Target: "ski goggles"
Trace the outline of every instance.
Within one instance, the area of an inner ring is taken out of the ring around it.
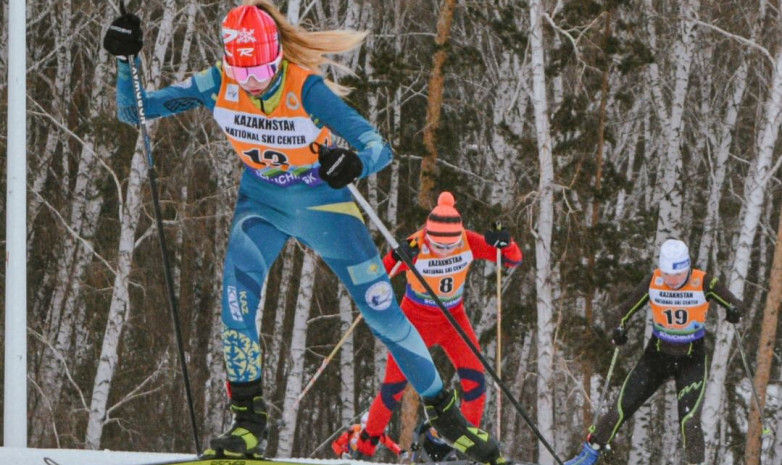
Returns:
[[[455,242],[451,243],[443,243],[433,240],[431,236],[427,234],[427,239],[431,247],[444,251],[450,251],[455,249],[461,246],[462,242],[461,238]]]
[[[282,58],[281,52],[274,61],[262,65],[247,67],[233,66],[229,65],[225,59],[223,59],[223,67],[227,76],[241,84],[247,84],[251,76],[260,83],[271,80],[279,69]]]

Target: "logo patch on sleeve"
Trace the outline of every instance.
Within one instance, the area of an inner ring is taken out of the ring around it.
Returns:
[[[393,291],[390,285],[387,281],[381,281],[374,284],[368,288],[365,294],[365,299],[368,305],[373,309],[379,311],[384,310],[390,307],[393,300]]]

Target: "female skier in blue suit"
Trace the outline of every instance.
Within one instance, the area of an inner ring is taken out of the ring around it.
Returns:
[[[472,428],[468,429],[452,391],[446,391],[424,343],[397,304],[382,261],[346,185],[376,172],[391,163],[392,150],[375,129],[341,98],[349,89],[324,79],[320,67],[325,64],[335,64],[322,55],[343,52],[360,45],[366,34],[346,31],[309,32],[291,24],[268,0],[246,0],[244,5],[231,9],[222,21],[224,56],[219,62],[183,82],[142,94],[148,119],[167,116],[202,106],[210,110],[245,166],[240,184],[225,262],[222,301],[223,338],[230,402],[235,421],[229,430],[209,442],[214,455],[258,456],[268,422],[261,386],[261,349],[255,319],[263,281],[287,240],[293,237],[317,252],[342,281],[374,334],[388,347],[409,381],[423,398],[431,422],[445,438],[478,462],[504,463],[496,441],[486,433]],[[125,13],[114,21],[104,37],[104,47],[118,58],[117,104],[119,118],[126,123],[138,124],[128,56],[135,59],[143,43],[139,17]],[[346,140],[356,151],[328,147],[334,133]],[[310,150],[311,143],[321,147],[319,155]]]

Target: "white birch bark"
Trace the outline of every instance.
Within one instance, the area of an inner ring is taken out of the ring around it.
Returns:
[[[537,426],[543,436],[548,439],[553,437],[553,333],[554,329],[551,272],[552,249],[551,250],[554,215],[553,207],[554,171],[546,89],[543,30],[541,25],[543,10],[542,2],[538,0],[531,0],[529,4],[530,18],[530,35],[532,87],[533,92],[531,96],[534,112],[539,164],[540,171],[537,227],[535,233],[537,332],[536,336],[538,377],[537,382]],[[539,464],[550,465],[554,463],[554,458],[540,441],[538,447]]]
[[[44,346],[41,366],[37,377],[41,392],[48,397],[45,401],[34,405],[31,412],[32,424],[30,440],[32,444],[40,444],[49,430],[44,424],[50,419],[49,412],[57,407],[59,394],[64,384],[60,358],[70,359],[73,351],[73,333],[84,318],[81,286],[86,268],[92,258],[94,235],[98,225],[100,208],[103,204],[103,197],[98,195],[96,165],[101,153],[108,150],[104,147],[95,145],[95,136],[91,133],[84,136],[73,190],[70,194],[70,213],[67,227],[71,232],[64,236],[61,246],[62,251],[56,265],[56,284],[50,300],[40,299],[41,303],[48,302],[48,311],[36,310],[36,314],[47,314],[47,320],[44,331],[44,338],[52,344],[53,352]],[[106,103],[104,88],[96,85],[92,90],[88,118],[93,121],[99,120]],[[105,82],[108,53],[100,52],[94,76],[95,82]],[[40,168],[48,171],[48,164]]]
[[[289,240],[282,254],[283,265],[277,297],[276,307],[274,309],[274,324],[271,334],[271,343],[268,352],[265,356],[265,366],[264,371],[271,371],[268,376],[264,376],[265,392],[275,398],[278,391],[281,387],[277,385],[277,376],[287,357],[282,355],[287,351],[285,343],[287,336],[284,332],[284,323],[286,316],[288,295],[293,273],[293,268],[296,255],[297,242]]]
[[[195,31],[196,33],[195,25],[197,10],[197,5],[196,0],[189,0],[185,9],[186,20],[185,23],[186,25],[183,39],[181,43],[181,55],[180,64],[175,75],[175,81],[183,81],[189,68],[189,59]]]
[[[661,189],[660,203],[656,237],[656,242],[660,245],[667,237],[680,237],[681,233],[682,195],[681,189],[682,161],[680,147],[682,136],[682,126],[684,107],[688,89],[691,64],[696,35],[695,19],[699,9],[699,0],[686,0],[679,3],[681,10],[681,19],[679,25],[680,34],[674,46],[675,73],[674,80],[674,90],[671,100],[671,107],[669,115],[665,157],[661,158],[663,162],[658,173],[658,179]]]
[[[287,381],[282,411],[282,426],[279,431],[278,456],[283,457],[289,457],[292,451],[298,416],[298,409],[293,409],[298,395],[302,392],[304,372],[304,360],[306,356],[307,328],[307,322],[309,318],[315,281],[315,275],[317,260],[317,255],[312,251],[308,249],[305,253],[300,275],[301,279],[296,304],[294,323],[291,336],[290,363],[287,373]]]
[[[682,449],[679,447],[666,447],[665,445],[679,444],[681,434],[678,416],[678,403],[677,394],[674,383],[669,381],[662,386],[663,402],[665,411],[664,426],[662,429],[662,434],[658,436],[661,444],[662,458],[661,463],[687,463],[682,456]]]
[[[72,0],[63,0],[58,7],[51,9],[52,23],[56,24],[54,48],[56,55],[56,70],[53,85],[54,98],[49,102],[51,106],[51,117],[62,124],[66,122],[70,113],[68,104],[72,97],[72,60],[71,47],[66,45],[73,28]],[[39,197],[50,174],[49,170],[58,144],[66,142],[62,131],[58,128],[52,127],[46,138],[46,142],[43,150],[39,155],[35,169],[31,170],[33,179],[31,188],[33,193],[29,198],[28,209],[28,242],[30,246],[34,243],[35,229],[32,227],[35,223],[40,206]],[[61,179],[62,185],[66,187],[69,183]]]
[[[142,149],[142,145],[138,142],[132,162],[126,200],[120,207],[121,222],[122,226],[118,248],[117,267],[112,298],[92,392],[89,415],[85,438],[85,448],[99,450],[104,426],[111,419],[107,417],[107,405],[112,382],[118,360],[118,349],[121,337],[130,309],[130,300],[128,284],[133,252],[135,248],[135,231],[141,210],[141,185],[146,179],[146,161]]]
[[[653,423],[651,402],[649,400],[634,413],[632,420],[632,432],[630,438],[632,443],[628,459],[628,463],[651,463],[651,452],[648,446],[651,440],[652,434],[652,423]]]
[[[492,118],[494,127],[500,127],[506,124],[509,131],[516,137],[522,137],[524,133],[524,123],[523,116],[527,111],[528,100],[522,97],[516,102],[507,104],[501,100],[508,95],[517,95],[521,89],[529,93],[526,82],[529,78],[529,67],[522,63],[517,55],[510,53],[502,53],[503,59],[497,74],[504,77],[498,84],[496,95],[498,100],[494,106]],[[489,199],[492,204],[507,205],[512,204],[512,198],[517,181],[514,175],[514,162],[517,157],[517,149],[509,144],[501,132],[492,130],[491,137],[491,152],[493,160],[485,166],[490,169],[491,182],[489,184]],[[515,75],[516,79],[511,79],[506,77]]]
[[[374,337],[372,341],[373,347],[374,373],[374,386],[378,386],[382,383],[387,359],[387,347]],[[379,206],[378,177],[376,173],[367,178],[367,200],[374,211],[379,213]],[[368,108],[368,121],[377,127],[378,113],[378,99],[375,93],[371,92],[367,94]],[[354,2],[350,2],[351,7],[345,23],[348,28],[354,27],[360,15],[358,7]],[[373,78],[374,69],[371,63],[371,53],[365,54],[364,67],[368,80]],[[371,51],[374,47],[374,35],[369,35],[366,40],[366,48]],[[371,234],[376,237],[378,230],[374,222],[368,222],[367,226]],[[367,26],[371,29],[374,25],[373,15],[369,13]],[[388,247],[383,241],[380,250],[381,256]],[[357,63],[353,60],[353,67]]]
[[[782,434],[778,434],[782,429],[782,407],[777,410],[774,420],[767,420],[767,425],[774,429],[776,433],[773,439],[773,443],[770,449],[770,455],[772,458],[771,465],[782,465]],[[780,388],[782,388],[782,374],[781,372],[778,381]],[[760,462],[764,464],[769,462]]]
[[[142,185],[147,178],[146,156],[143,150],[143,141],[140,137],[131,163],[130,175],[124,204],[120,204],[121,231],[118,248],[117,267],[111,304],[94,383],[85,437],[85,448],[98,449],[102,438],[103,427],[109,419],[107,412],[107,404],[118,359],[118,350],[121,340],[122,333],[130,311],[130,303],[128,285],[135,245],[135,235],[142,204]],[[156,88],[160,85],[161,69],[165,52],[171,39],[171,35],[175,4],[174,0],[166,0],[163,15],[153,51],[149,73],[157,78],[153,80]],[[150,131],[149,138],[154,137],[154,131]]]
[[[623,137],[619,140],[629,140],[625,146],[629,148],[625,150],[616,149],[615,153],[623,157],[626,153],[627,158],[624,171],[626,181],[632,185],[635,185],[635,158],[636,152],[634,149],[639,138],[643,131],[644,118],[640,116],[638,111],[643,102],[648,100],[644,98],[638,98],[635,103],[633,110],[629,113],[634,116],[627,119],[632,125],[624,125],[627,137]],[[623,189],[618,192],[614,210],[613,219],[616,224],[620,223],[620,219],[624,218],[626,209],[628,207],[627,203],[631,203],[629,197],[627,190]],[[645,97],[648,93],[644,92],[641,95]],[[616,171],[621,171],[618,165]]]
[[[7,76],[9,47],[8,46],[9,22],[4,20],[0,29],[0,67],[4,72],[3,76]],[[2,14],[2,18],[8,18],[9,2],[3,2],[0,5],[0,14]],[[8,80],[3,78],[0,82],[0,92],[5,93],[8,85]],[[0,208],[0,213],[3,213],[5,203]]]
[[[519,348],[518,344],[511,346],[518,351],[518,364],[516,373],[511,383],[510,388],[513,393],[523,393],[527,378],[530,374],[529,363],[531,359],[530,354],[535,338],[529,333],[524,339],[523,343]],[[528,427],[522,418],[514,411],[514,414],[505,416],[506,425],[503,426],[502,434],[502,438],[498,438],[502,443],[508,445],[505,449],[514,451],[522,449],[523,445],[519,437],[521,429]]]
[[[740,225],[733,264],[730,271],[728,286],[731,292],[739,298],[743,297],[744,287],[751,262],[750,257],[754,240],[762,211],[765,194],[765,188],[770,178],[775,145],[778,139],[780,115],[782,111],[782,47],[774,57],[773,70],[769,92],[763,105],[762,124],[755,145],[757,155],[751,166],[744,185],[744,203],[740,217]],[[716,334],[716,340],[710,368],[710,374],[703,409],[703,423],[707,450],[706,460],[713,460],[721,446],[716,442],[717,425],[722,423],[719,407],[723,399],[727,374],[727,364],[734,333],[733,326],[723,321],[721,312]]]
[[[715,135],[711,145],[717,147],[711,164],[712,172],[710,179],[706,213],[703,230],[697,255],[696,264],[707,269],[709,262],[708,258],[714,241],[719,220],[719,207],[727,169],[727,163],[733,141],[733,133],[738,115],[739,109],[746,87],[748,66],[746,60],[742,58],[741,63],[733,77],[734,88],[730,98],[726,104],[725,112],[718,135]]]
[[[215,150],[213,156],[209,157],[216,181],[218,199],[215,205],[214,256],[215,264],[211,275],[212,287],[212,295],[216,297],[212,310],[209,343],[206,360],[207,376],[204,397],[205,418],[203,436],[207,438],[217,436],[229,426],[231,415],[227,408],[227,394],[225,388],[226,374],[222,338],[223,328],[221,302],[224,262],[236,193],[235,179],[237,175],[238,167],[234,155],[226,144],[223,150]]]
[[[388,199],[388,206],[386,212],[386,218],[390,226],[396,229],[397,223],[399,189],[399,162],[396,158],[392,163],[390,169],[390,181]],[[393,148],[395,141],[398,141],[401,137],[400,131],[402,119],[402,90],[400,86],[394,92],[392,101],[393,115],[393,127],[394,131],[386,135]],[[392,28],[394,35],[394,39],[393,44],[395,53],[401,56],[403,51],[402,34],[402,21],[401,4],[395,1]]]
[[[356,415],[355,396],[356,381],[354,360],[355,356],[354,349],[354,331],[345,341],[340,351],[339,366],[341,385],[340,393],[341,405],[341,415],[342,425],[350,425],[353,419]],[[340,334],[344,334],[353,322],[352,303],[352,299],[342,283],[338,284],[340,327],[341,329]]]

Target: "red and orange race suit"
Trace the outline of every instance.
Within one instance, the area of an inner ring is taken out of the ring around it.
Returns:
[[[421,284],[405,263],[401,263],[399,271],[406,271],[407,283],[406,293],[401,303],[402,309],[421,335],[428,348],[439,344],[453,364],[459,377],[463,394],[461,410],[467,420],[478,427],[482,419],[485,400],[485,382],[484,367]],[[420,250],[414,261],[415,266],[475,346],[479,348],[478,341],[462,302],[464,286],[471,263],[475,260],[496,260],[497,249],[486,243],[483,235],[466,229],[462,236],[462,244],[444,256],[437,255],[429,246],[421,230],[410,236],[409,241],[415,240]],[[384,430],[391,418],[392,412],[399,402],[407,382],[393,357],[389,354],[383,384],[370,409],[366,430],[371,435],[378,435]],[[504,267],[516,267],[522,262],[522,252],[514,241],[501,250],[501,262]],[[390,251],[382,260],[387,270],[392,270],[398,262]]]
[[[339,458],[349,454],[356,450],[356,446],[362,427],[358,424],[354,424],[339,436],[336,440],[332,442],[332,449]],[[395,454],[401,454],[401,449],[398,444],[385,434],[384,433],[380,435],[379,442],[382,444]]]

